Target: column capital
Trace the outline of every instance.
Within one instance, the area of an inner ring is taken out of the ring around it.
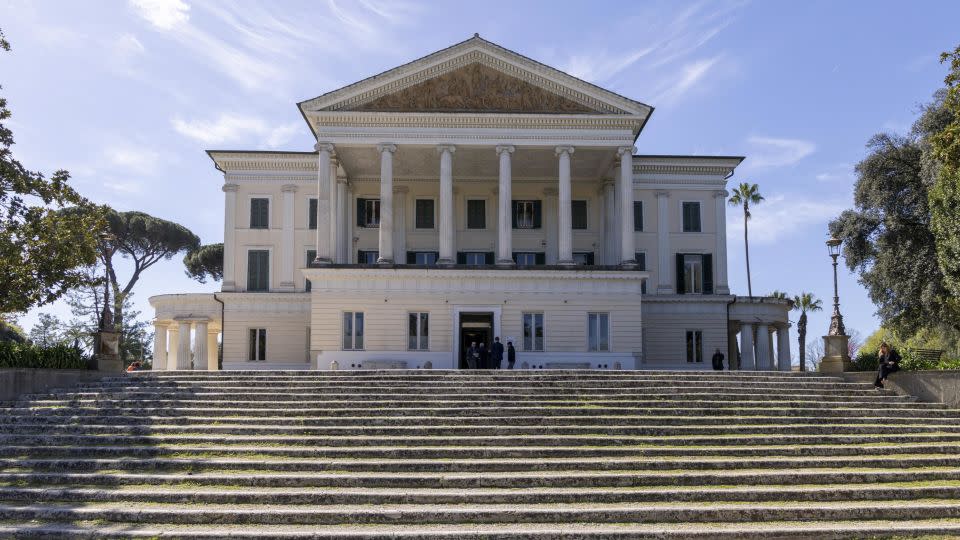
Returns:
[[[636,147],[630,146],[625,146],[621,147],[618,147],[616,151],[617,152],[617,156],[622,158],[624,154],[628,153],[632,156],[636,151]]]
[[[713,197],[716,198],[725,198],[730,194],[725,190],[718,190],[713,192]]]
[[[515,152],[515,147],[512,145],[497,145],[496,148],[496,153],[499,155],[505,152],[507,152],[511,154]]]
[[[409,192],[409,190],[408,186],[393,186],[393,193],[400,194],[405,194]]]
[[[456,145],[446,144],[442,144],[437,146],[438,153],[448,152],[451,154],[455,153],[456,149]]]
[[[396,152],[397,148],[396,144],[388,143],[381,143],[377,145],[378,152],[382,153],[384,152],[388,152],[392,153]]]
[[[334,144],[327,142],[317,142],[314,146],[314,150],[318,152],[322,151],[326,151],[332,154],[334,151]]]
[[[654,195],[658,198],[668,198],[672,195],[670,191],[657,191]]]
[[[571,155],[575,152],[575,148],[572,146],[556,146],[555,149],[555,153],[558,157],[563,154]]]
[[[558,196],[559,190],[558,192],[558,188],[554,187],[547,187],[543,189],[543,194],[544,196],[553,197]]]
[[[350,183],[349,179],[345,176],[338,176],[337,179],[337,183],[340,184],[350,187]]]
[[[222,191],[226,193],[229,192],[237,192],[239,187],[239,185],[234,183],[227,183],[222,186]]]
[[[298,186],[293,184],[286,184],[281,187],[281,191],[284,193],[294,193],[298,190]]]

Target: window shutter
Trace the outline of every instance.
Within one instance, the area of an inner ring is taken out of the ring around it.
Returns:
[[[633,206],[633,211],[634,231],[643,231],[643,207],[641,201],[634,201]]]
[[[677,253],[676,256],[676,290],[677,294],[685,294],[684,269],[684,257],[682,253]]]
[[[365,260],[364,253],[366,253],[362,250],[358,250],[357,255],[357,263],[360,264],[365,264]]]
[[[702,254],[702,261],[703,283],[703,294],[714,294],[713,285],[712,256],[713,254]]]
[[[256,290],[257,286],[257,271],[258,261],[256,256],[256,252],[248,252],[248,269],[247,290]]]
[[[356,223],[358,227],[364,227],[366,223],[366,209],[365,204],[366,200],[358,197],[357,202],[357,209],[356,213],[357,217],[357,221]]]
[[[461,265],[465,265],[466,263],[466,253],[462,252],[457,252],[456,261],[457,264]]]
[[[514,200],[511,205],[512,213],[512,228],[517,230],[518,207],[518,202]]]
[[[590,252],[586,254],[586,264],[591,266],[594,265],[594,252]]]
[[[646,268],[645,252],[639,252],[635,254],[635,258],[637,265],[638,270],[644,271],[648,268]]]
[[[263,199],[260,205],[260,223],[263,228],[269,229],[269,202],[267,199]]]
[[[538,265],[544,265],[545,263],[545,253],[541,252],[539,252],[535,254],[535,264]]]
[[[485,252],[485,263],[491,265],[495,263],[495,253],[493,252]]]
[[[416,262],[416,252],[408,251],[406,253],[406,263],[409,264],[415,264]]]
[[[311,198],[309,201],[309,208],[308,225],[309,229],[317,229],[317,218],[318,200]]]
[[[518,252],[513,252],[512,255],[513,260],[515,264],[518,264]]]
[[[542,203],[539,199],[533,202],[533,208],[534,212],[533,219],[533,228],[538,229],[542,228]]]

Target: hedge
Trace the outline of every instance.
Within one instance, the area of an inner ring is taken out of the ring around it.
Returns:
[[[899,367],[904,370],[914,371],[927,370],[949,370],[960,369],[960,358],[951,358],[941,357],[938,361],[925,360],[916,356],[911,348],[903,348],[900,352],[902,359]],[[854,371],[875,371],[878,367],[878,357],[876,352],[861,352],[853,359]]]
[[[0,342],[0,368],[26,368],[49,369],[87,369],[89,364],[88,358],[79,349],[66,345],[58,345],[50,347],[40,347],[26,343]]]

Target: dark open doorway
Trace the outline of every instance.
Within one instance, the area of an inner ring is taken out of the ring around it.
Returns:
[[[459,318],[459,323],[460,339],[458,356],[459,360],[458,367],[461,369],[467,369],[466,353],[472,342],[476,342],[477,344],[484,343],[489,352],[492,343],[493,335],[493,320],[494,314],[490,312],[479,312],[477,313],[460,313]]]

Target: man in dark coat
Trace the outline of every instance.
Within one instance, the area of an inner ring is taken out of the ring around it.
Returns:
[[[899,363],[901,359],[900,355],[885,342],[882,342],[878,355],[879,364],[877,377],[875,383],[875,388],[884,388],[884,383],[889,375],[899,370]]]
[[[479,355],[479,364],[478,362],[479,369],[490,369],[489,360],[489,352],[486,347],[485,343],[481,342],[478,349]]]
[[[472,370],[473,369],[478,369],[479,356],[480,357],[476,342],[472,342],[466,353],[467,368]]]
[[[492,369],[501,369],[502,359],[503,361],[504,347],[500,341],[500,337],[495,337],[494,342],[491,349],[491,359]]]
[[[514,369],[514,365],[516,361],[516,351],[511,341],[507,341],[507,351],[508,369]]]
[[[712,366],[714,370],[723,370],[723,364],[724,356],[718,347],[712,358]]]

